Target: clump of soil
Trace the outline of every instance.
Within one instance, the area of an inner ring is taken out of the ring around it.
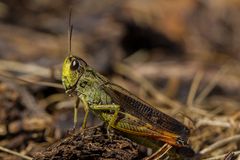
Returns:
[[[49,147],[45,150],[34,154],[34,160],[49,160],[60,159],[64,160],[83,159],[99,159],[104,160],[109,159],[127,160],[139,159],[143,158],[139,156],[139,146],[127,139],[115,134],[111,135],[111,140],[108,136],[106,130],[102,125],[97,127],[89,128],[83,131],[82,130],[74,131],[70,132],[65,138],[55,143]]]

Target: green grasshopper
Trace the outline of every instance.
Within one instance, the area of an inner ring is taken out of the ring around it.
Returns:
[[[86,122],[90,110],[91,111],[102,120],[108,124],[108,129],[113,128],[120,131],[137,136],[146,137],[155,140],[165,142],[173,146],[181,148],[189,148],[188,141],[189,133],[189,129],[184,125],[175,119],[161,112],[139,98],[135,96],[125,89],[117,85],[112,83],[106,78],[97,72],[83,60],[76,56],[70,55],[66,57],[63,65],[62,74],[62,82],[67,94],[77,96],[77,100],[74,109],[74,125],[76,128],[77,118],[77,110],[80,100],[83,104],[85,114],[82,126],[83,130],[86,126]]]
[[[194,154],[188,143],[188,139],[190,132],[186,126],[177,120],[160,111],[134,95],[125,89],[111,82],[92,68],[82,59],[71,54],[71,37],[72,27],[71,25],[69,46],[70,46],[69,54],[64,61],[62,69],[62,82],[67,94],[76,96],[77,98],[74,110],[74,127],[76,127],[79,102],[81,101],[85,111],[85,115],[83,120],[82,129],[86,127],[87,118],[90,110],[98,117],[107,124],[107,131],[112,128],[118,131],[128,134],[132,136],[141,137],[155,141],[160,141],[179,149],[190,154]]]

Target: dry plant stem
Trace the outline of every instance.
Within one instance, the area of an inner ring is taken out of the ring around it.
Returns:
[[[220,155],[209,158],[203,159],[204,160],[221,160],[227,156],[229,154],[222,154],[224,155]],[[235,155],[235,156],[240,155],[240,151],[236,151],[232,153]]]
[[[202,108],[192,107],[187,108],[190,109],[188,110],[198,115],[201,115],[207,117],[214,117],[214,115],[205,110],[201,109]]]
[[[180,86],[180,82],[179,77],[173,76],[174,77],[169,77],[169,79],[163,92],[163,94],[167,96],[168,97],[175,97],[177,95],[178,89]]]
[[[155,98],[159,100],[163,103],[173,107],[176,108],[181,108],[182,106],[181,104],[176,101],[173,100],[167,97],[161,93],[150,83],[139,74],[136,73],[135,70],[128,66],[123,64],[117,64],[115,67],[115,71],[120,74],[127,76],[130,79],[138,83],[139,84],[141,84],[144,89],[149,91]]]
[[[194,99],[198,88],[203,76],[203,72],[198,72],[194,78],[192,83],[191,86],[187,100],[187,105],[188,107],[192,107],[193,105],[193,101]]]
[[[45,114],[45,111],[43,110],[39,107],[38,107],[35,97],[30,93],[29,93],[27,89],[22,87],[18,87],[20,88],[16,88],[20,91],[18,92],[22,94],[20,95],[24,98],[22,98],[22,102],[24,105],[25,106],[26,106],[28,110],[37,115],[44,114]]]
[[[7,153],[14,155],[23,159],[30,160],[32,160],[32,158],[28,156],[20,154],[20,153],[10,150],[1,146],[0,145],[0,150]]]
[[[199,66],[199,64],[196,60],[192,62],[184,63],[164,63],[164,64],[153,62],[144,63],[144,65],[140,63],[133,64],[135,71],[143,77],[156,78],[156,79],[172,77],[177,77],[181,79],[191,80],[191,79],[204,65]],[[240,70],[238,66],[233,66],[233,62],[228,62],[229,66],[232,68],[230,73],[228,71],[229,76],[222,76],[220,80],[218,81],[218,85],[224,88],[232,90],[233,88],[235,89],[240,89],[239,76],[236,75],[238,75]],[[206,82],[210,82],[213,78],[214,74],[209,71],[204,69],[204,81]],[[231,83],[231,85],[228,84]]]
[[[2,72],[1,71],[0,76],[11,80],[14,80],[22,82],[29,84],[29,83],[32,84],[36,85],[45,86],[56,88],[63,89],[63,86],[60,84],[48,82],[42,82],[44,81],[39,82],[41,81],[36,81],[28,79],[24,79],[19,77],[17,77],[8,73]]]
[[[204,155],[205,154],[209,153],[215,150],[220,147],[229,143],[232,142],[240,141],[240,135],[235,135],[231,137],[230,137],[220,140],[204,149],[200,151],[200,154]]]
[[[66,101],[62,101],[56,104],[55,109],[57,110],[66,109],[66,108],[70,109],[71,108],[72,110],[73,105],[74,107],[75,101],[73,100],[64,100]],[[78,107],[80,108],[83,106],[81,105]]]
[[[154,153],[149,157],[148,157],[143,160],[157,160],[163,157],[172,147],[172,146],[166,143],[159,149],[159,150]]]
[[[227,72],[226,71],[230,68],[226,66],[226,65],[224,66],[223,66],[213,78],[211,82],[210,80],[210,83],[205,87],[207,88],[204,88],[200,94],[196,99],[195,104],[199,104],[207,97],[210,92],[216,85],[220,79],[223,74]]]
[[[217,120],[204,119],[200,119],[196,124],[196,127],[199,128],[201,126],[207,125],[212,126],[223,127],[228,128],[233,127],[231,124],[231,123],[225,121]]]
[[[0,60],[0,70],[8,71],[12,71],[26,74],[35,75],[43,77],[47,77],[48,78],[52,76],[51,70],[48,68],[47,68],[32,64],[28,64],[14,61],[4,60]],[[12,67],[9,67],[10,66]]]
[[[57,94],[54,94],[49,96],[44,99],[39,101],[39,103],[42,109],[43,108],[47,108],[47,106],[49,106],[51,104],[64,101],[66,98],[67,100],[66,95],[67,94],[61,93]]]

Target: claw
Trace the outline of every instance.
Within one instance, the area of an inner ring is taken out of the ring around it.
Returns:
[[[75,131],[77,127],[77,123],[78,122],[74,121],[73,128],[71,129]]]
[[[81,137],[84,137],[85,130],[86,129],[81,127],[80,129],[80,133]]]

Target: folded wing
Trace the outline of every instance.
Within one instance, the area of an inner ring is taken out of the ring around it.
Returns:
[[[189,134],[189,129],[183,124],[177,120],[158,110],[145,102],[139,98],[135,96],[125,89],[117,85],[112,83],[108,83],[108,84],[103,85],[103,90],[112,98],[113,102],[120,105],[122,110],[128,112],[128,113],[133,115],[138,118],[151,124],[156,127],[178,135],[185,141],[187,141]]]

